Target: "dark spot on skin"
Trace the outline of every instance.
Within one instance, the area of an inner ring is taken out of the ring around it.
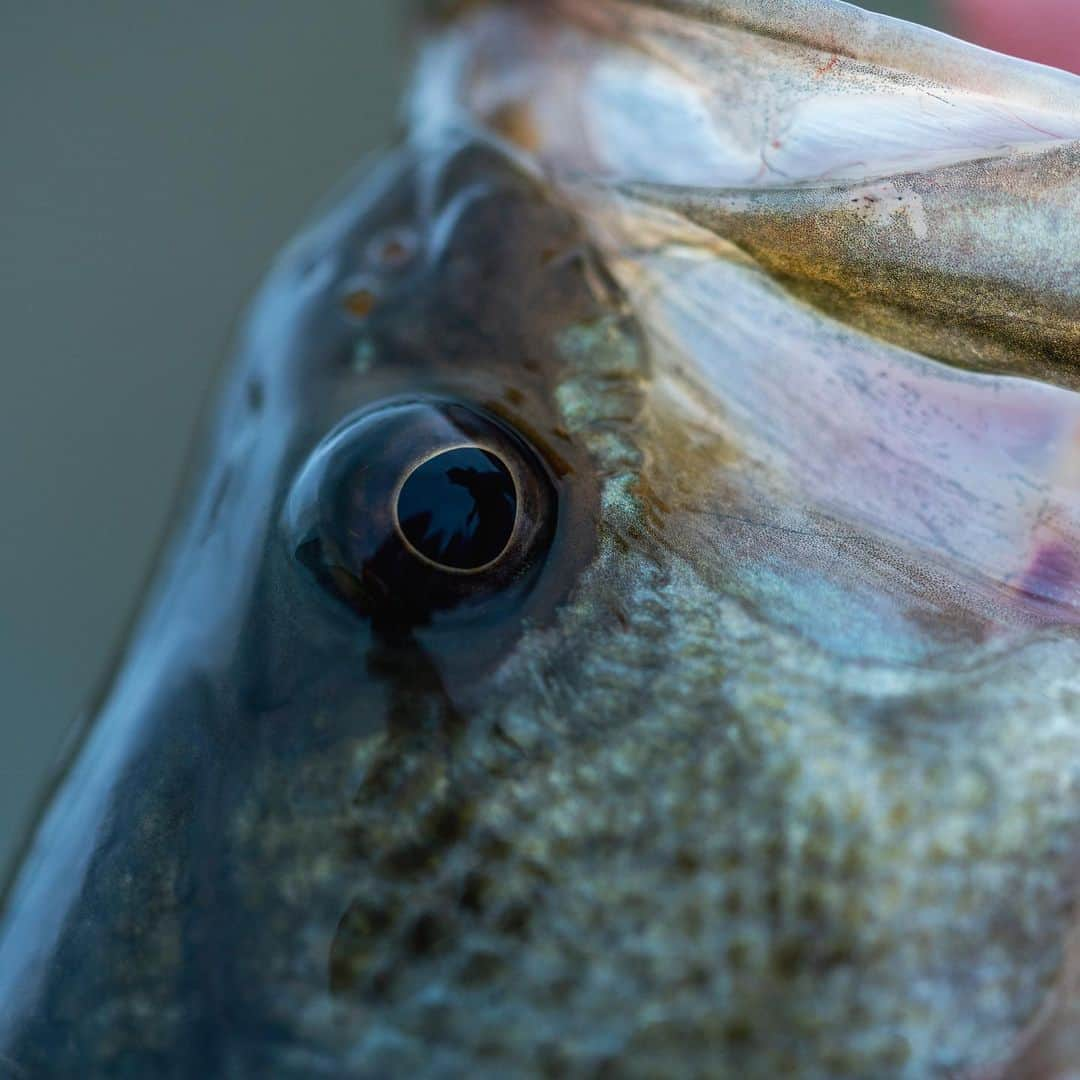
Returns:
[[[494,832],[486,831],[475,838],[476,849],[486,862],[498,862],[506,860],[511,855],[511,845],[504,837]]]
[[[370,844],[370,838],[366,829],[357,824],[351,824],[343,832],[343,851],[351,861],[366,858],[369,852]]]
[[[429,817],[425,824],[425,831],[431,838],[433,843],[446,848],[458,843],[465,837],[470,825],[470,816],[467,806],[452,804],[438,807]]]
[[[544,1076],[556,1080],[565,1076],[569,1073],[567,1056],[563,1048],[555,1044],[544,1044],[538,1048],[538,1063]]]
[[[491,883],[489,877],[477,870],[472,870],[467,874],[462,886],[459,902],[462,909],[474,915],[479,916],[483,914],[487,907],[489,894],[491,890]]]
[[[827,970],[832,968],[852,966],[854,962],[854,953],[849,945],[837,945],[825,952],[820,961],[820,969]]]
[[[450,698],[438,668],[410,630],[389,626],[379,630],[377,639],[368,653],[366,668],[373,676],[387,680],[392,689],[392,698],[387,722],[395,729],[406,730],[416,722],[416,718],[435,710],[441,718],[441,731],[448,738],[454,738],[464,728],[464,720]]]
[[[616,603],[609,604],[608,609],[618,625],[619,630],[624,633],[628,632],[632,626],[632,622],[628,614],[624,608]]]
[[[353,988],[368,965],[381,938],[393,924],[392,915],[383,908],[357,899],[349,907],[339,922],[329,956],[329,984],[332,993],[342,993]]]
[[[737,972],[745,968],[749,959],[749,951],[746,945],[740,942],[736,942],[729,945],[727,951],[727,962],[728,966],[732,971]]]
[[[379,871],[392,877],[418,878],[429,872],[437,862],[439,849],[433,845],[425,843],[414,843],[390,850],[382,859],[379,866]]]
[[[764,898],[764,908],[770,919],[775,922],[779,920],[781,914],[782,902],[782,896],[778,887],[774,886],[770,886],[766,891]]]
[[[247,381],[246,388],[246,393],[248,406],[251,412],[256,413],[261,411],[265,403],[265,390],[261,379],[257,377],[252,377]]]
[[[446,929],[435,913],[428,911],[420,915],[412,925],[407,934],[406,946],[411,953],[418,956],[426,956],[433,953],[446,936]]]
[[[369,994],[376,999],[385,998],[389,993],[392,987],[394,979],[394,973],[392,968],[385,967],[374,973],[370,981]]]
[[[678,871],[689,876],[699,872],[701,865],[701,860],[698,854],[685,848],[680,848],[675,855],[675,865]]]
[[[778,944],[772,952],[772,967],[777,976],[785,980],[792,980],[806,965],[806,960],[802,943],[797,939],[791,939]]]
[[[888,1056],[893,1063],[897,1066],[902,1066],[910,1059],[911,1053],[911,1045],[905,1037],[897,1035],[888,1051]]]
[[[529,906],[523,902],[513,902],[503,909],[497,920],[497,927],[501,932],[513,937],[524,940],[529,938],[532,914]]]
[[[800,898],[798,905],[798,910],[801,917],[809,921],[819,921],[823,916],[823,907],[821,899],[817,893],[811,892],[806,892]]]
[[[503,970],[504,962],[497,953],[487,950],[473,952],[467,957],[459,976],[463,985],[468,986],[480,986],[493,980]]]
[[[724,1027],[724,1037],[726,1042],[733,1046],[746,1046],[754,1042],[754,1030],[752,1025],[748,1020],[739,1018],[731,1021]]]

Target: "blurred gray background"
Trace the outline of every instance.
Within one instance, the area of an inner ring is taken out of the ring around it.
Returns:
[[[0,492],[0,868],[9,860],[74,717],[97,687],[151,564],[206,389],[226,352],[233,321],[276,250],[318,200],[363,153],[392,139],[408,53],[403,0],[223,0],[148,4],[143,0],[0,0],[0,243],[4,268],[0,286]],[[865,5],[931,22],[934,0],[883,0]]]

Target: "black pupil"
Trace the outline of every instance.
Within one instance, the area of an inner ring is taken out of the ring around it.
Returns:
[[[493,561],[504,551],[513,533],[517,511],[517,497],[513,479],[503,462],[491,452],[475,447],[464,447],[446,451],[422,463],[407,478],[398,496],[397,513],[402,534],[415,549],[434,563],[457,570],[475,570]]]

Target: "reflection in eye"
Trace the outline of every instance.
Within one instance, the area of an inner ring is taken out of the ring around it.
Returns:
[[[526,593],[547,555],[555,529],[559,501],[551,477],[537,454],[506,423],[482,410],[443,398],[394,401],[360,414],[334,431],[313,453],[299,475],[285,505],[284,527],[291,554],[324,589],[359,615],[370,618],[383,627],[408,628],[477,614]]]
[[[460,447],[438,454],[419,465],[405,480],[397,500],[398,522],[405,540],[423,557],[442,567],[464,571],[475,571],[497,559],[511,539],[517,515],[517,494],[510,471],[494,453],[477,447]]]

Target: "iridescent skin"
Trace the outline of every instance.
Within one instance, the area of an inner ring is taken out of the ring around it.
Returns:
[[[312,226],[283,257],[256,303],[224,403],[205,480],[120,674],[11,891],[0,952],[0,1052],[32,1075],[719,1075],[769,1077],[1062,1075],[1076,1027],[1068,1022],[1080,814],[1079,403],[1064,361],[1076,283],[1037,290],[1046,318],[976,367],[948,350],[973,341],[945,312],[1013,312],[1016,283],[1066,242],[1039,232],[1048,186],[1011,190],[1018,268],[980,293],[941,220],[964,226],[921,190],[932,246],[910,246],[919,218],[836,217],[842,176],[809,194],[722,195],[597,168],[587,183],[564,160],[576,144],[558,124],[551,46],[575,12],[558,3],[525,5],[519,22],[482,10],[432,48],[417,100],[457,102],[489,133],[418,124],[411,145]],[[528,597],[447,636],[435,621],[399,637],[334,602],[298,568],[280,522],[298,473],[327,432],[365,405],[420,392],[482,405],[516,428],[558,479],[558,533]],[[876,324],[850,289],[810,295],[814,268],[833,255],[832,282],[857,280],[860,231],[882,228],[906,277],[873,260]],[[706,4],[595,2],[583,10],[621,47],[643,25],[664,56],[652,8],[676,10],[692,38]],[[938,312],[901,319],[894,294],[924,282],[917,255],[938,270]],[[850,242],[821,251],[805,243],[817,213]],[[624,150],[615,94],[598,130]],[[812,9],[841,19],[836,6],[792,0],[777,19]],[[591,60],[607,47],[588,37],[564,55]],[[467,64],[441,66],[438,50],[463,48]],[[1049,368],[1024,367],[1041,343]],[[753,68],[755,27],[739,55]],[[1056,190],[1075,199],[1075,169]],[[775,54],[781,75],[803,62]],[[1059,376],[1034,383],[1001,371]]]

